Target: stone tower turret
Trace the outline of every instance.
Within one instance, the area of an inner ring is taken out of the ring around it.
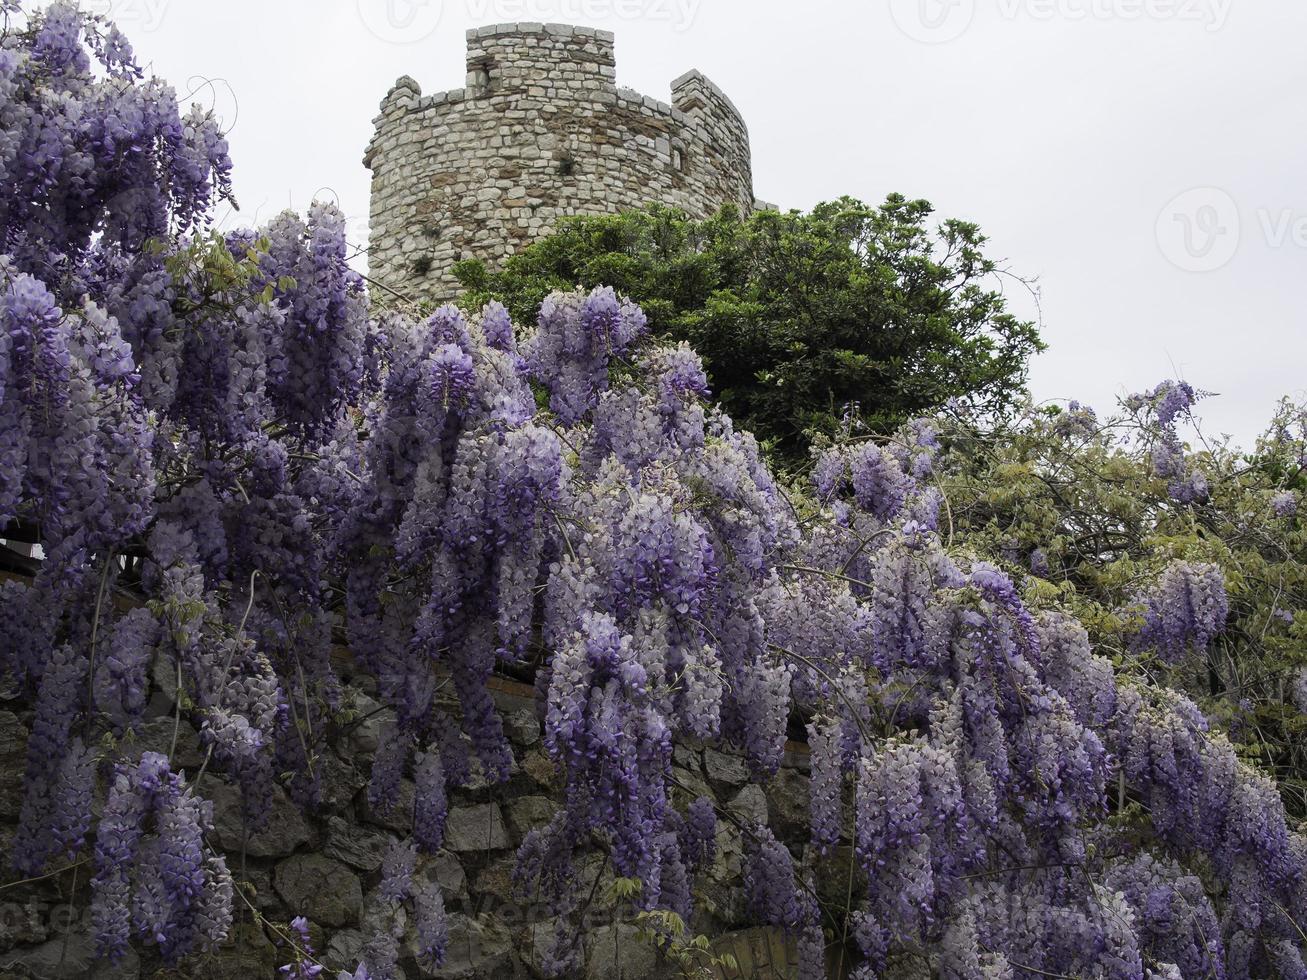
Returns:
[[[744,120],[729,99],[701,73],[693,70],[672,82],[670,105],[615,86],[614,34],[594,29],[551,24],[521,23],[480,28],[467,33],[467,78],[465,88],[424,96],[415,80],[402,76],[385,97],[363,162],[372,170],[370,268],[373,277],[405,294],[441,300],[454,295],[453,262],[473,256],[494,264],[553,229],[563,216],[612,212],[661,201],[703,218],[730,201],[747,211],[754,208],[749,140]]]

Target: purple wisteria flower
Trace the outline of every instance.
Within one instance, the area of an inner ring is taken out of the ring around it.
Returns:
[[[1271,507],[1273,512],[1277,517],[1286,518],[1294,516],[1298,509],[1298,496],[1296,492],[1291,490],[1284,490],[1273,495],[1271,499]]]
[[[1177,561],[1168,566],[1154,589],[1144,600],[1144,622],[1135,640],[1137,647],[1154,649],[1166,662],[1179,663],[1190,650],[1204,653],[1214,638],[1224,630],[1229,610],[1223,574],[1217,565]]]
[[[308,921],[302,916],[298,916],[290,921],[290,927],[295,958],[293,962],[279,967],[279,973],[288,980],[312,980],[323,972],[324,967],[313,960],[314,953],[310,938]]]

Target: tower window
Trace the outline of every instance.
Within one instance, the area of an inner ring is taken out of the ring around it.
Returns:
[[[487,95],[493,90],[494,78],[493,64],[489,60],[485,60],[468,65],[467,88],[473,93],[480,95]]]

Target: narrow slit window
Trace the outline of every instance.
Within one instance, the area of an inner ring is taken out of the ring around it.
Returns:
[[[467,86],[475,94],[484,95],[492,92],[495,80],[493,63],[486,61],[475,63],[469,67]]]

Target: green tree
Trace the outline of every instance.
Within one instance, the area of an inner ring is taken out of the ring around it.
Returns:
[[[955,397],[986,413],[1008,409],[1023,391],[1029,357],[1044,348],[1034,325],[1012,316],[994,282],[999,267],[982,253],[986,240],[975,224],[951,219],[932,229],[930,203],[893,195],[877,208],[846,197],[805,213],[758,212],[743,218],[732,207],[705,221],[692,221],[679,211],[660,206],[619,214],[569,219],[553,234],[529,246],[494,273],[473,259],[455,269],[468,292],[462,301],[472,309],[492,298],[505,302],[518,322],[532,322],[540,302],[551,290],[607,284],[641,304],[660,338],[687,341],[702,355],[716,396],[742,427],[753,430],[781,464],[801,464],[814,433],[836,433],[850,407],[870,430],[884,432]]]

